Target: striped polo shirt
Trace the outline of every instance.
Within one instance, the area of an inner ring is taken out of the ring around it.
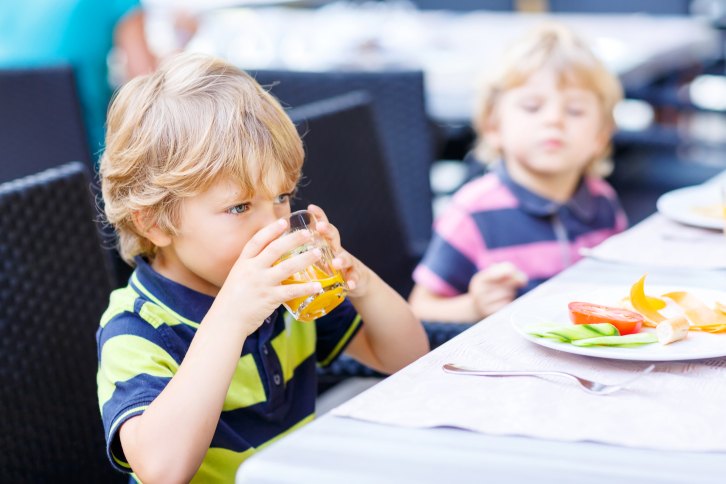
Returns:
[[[532,289],[580,259],[579,248],[597,246],[607,238],[627,228],[627,219],[611,186],[600,178],[584,176],[568,203],[560,204],[539,196],[513,181],[507,171],[504,163],[500,162],[488,174],[466,184],[456,192],[448,208],[435,220],[433,237],[421,262],[412,275],[416,282],[436,294],[449,297],[466,293],[471,279],[476,273],[495,263],[509,261],[529,276],[529,283],[519,291],[520,295]]]
[[[281,305],[244,343],[238,364],[225,400],[222,413],[209,449],[192,483],[233,482],[236,470],[242,461],[267,444],[313,419],[317,386],[316,365],[328,366],[345,348],[363,323],[347,299],[329,314],[313,322],[298,322]],[[114,466],[121,471],[132,472],[121,449],[118,429],[128,419],[142,413],[167,385],[178,369],[202,320],[215,299],[158,275],[142,258],[136,257],[137,266],[126,287],[112,292],[109,307],[103,315],[97,335],[99,365],[97,377],[99,403],[106,435],[108,456]]]

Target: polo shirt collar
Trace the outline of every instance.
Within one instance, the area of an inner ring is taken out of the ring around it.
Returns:
[[[510,191],[518,201],[521,210],[532,215],[542,217],[553,215],[564,207],[570,211],[574,217],[586,223],[591,222],[596,217],[597,206],[593,197],[587,186],[583,177],[580,181],[572,197],[563,205],[536,194],[514,181],[509,174],[503,161],[498,161],[493,170],[500,180]]]
[[[139,294],[186,319],[197,325],[201,323],[215,299],[214,297],[201,293],[164,277],[152,269],[148,263],[139,255],[134,258],[136,268],[130,279],[130,283]]]

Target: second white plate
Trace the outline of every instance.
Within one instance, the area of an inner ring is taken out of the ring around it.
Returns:
[[[706,228],[722,230],[724,226],[724,219],[716,217],[711,217],[699,213],[693,209],[712,207],[722,203],[720,184],[705,184],[678,189],[664,194],[657,201],[657,211],[667,217],[681,223]]]
[[[598,347],[578,347],[568,343],[563,343],[547,338],[541,338],[524,333],[522,327],[532,323],[552,322],[570,324],[567,305],[574,301],[581,301],[612,306],[616,306],[621,299],[629,294],[630,287],[610,288],[582,294],[560,294],[533,301],[515,311],[511,318],[515,330],[523,337],[539,345],[565,352],[595,357],[628,360],[653,361],[672,361],[710,358],[726,356],[726,334],[712,334],[694,331],[689,332],[687,339],[665,346],[658,343],[646,345],[636,348]],[[726,293],[706,289],[669,286],[646,286],[647,295],[659,295],[674,291],[688,291],[712,308],[715,301],[726,303]],[[646,328],[641,331],[654,332],[654,329]]]

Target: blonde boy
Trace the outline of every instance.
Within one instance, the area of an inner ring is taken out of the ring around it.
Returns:
[[[297,322],[280,306],[283,301],[320,291],[319,283],[281,286],[281,281],[321,256],[318,250],[296,256],[273,267],[278,258],[311,236],[305,231],[279,238],[287,224],[279,219],[290,212],[289,199],[300,176],[303,154],[300,138],[279,104],[245,73],[220,60],[198,55],[179,55],[154,74],[135,79],[120,89],[109,112],[107,142],[100,169],[106,214],[119,233],[121,255],[137,267],[126,288],[114,292],[97,334],[99,357],[98,386],[99,402],[106,432],[108,454],[113,464],[143,484],[185,482],[232,482],[238,465],[256,450],[313,418],[316,389],[315,366],[328,364],[343,351],[381,372],[395,372],[429,350],[425,334],[404,300],[361,263],[341,248],[338,234],[319,207],[310,206],[320,222],[318,227],[336,253],[335,266],[343,270],[351,289],[348,300],[314,323]]]
[[[614,130],[613,108],[622,97],[622,89],[618,81],[595,57],[584,42],[562,25],[546,25],[536,29],[511,46],[488,78],[474,122],[478,136],[477,157],[487,163],[496,162],[491,173],[464,186],[454,195],[450,208],[436,220],[432,240],[423,260],[414,273],[416,284],[410,297],[412,308],[421,319],[475,322],[489,315],[581,258],[579,250],[584,247],[593,247],[608,237],[625,229],[627,221],[612,188],[599,177],[608,173],[609,140]]]

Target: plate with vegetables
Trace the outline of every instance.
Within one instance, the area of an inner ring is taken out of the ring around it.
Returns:
[[[646,292],[644,276],[630,287],[609,288],[584,294],[565,294],[545,298],[522,307],[512,315],[512,323],[516,331],[525,338],[537,344],[562,351],[596,357],[630,360],[659,361],[691,360],[726,356],[726,293],[709,289],[668,286],[649,286]]]

